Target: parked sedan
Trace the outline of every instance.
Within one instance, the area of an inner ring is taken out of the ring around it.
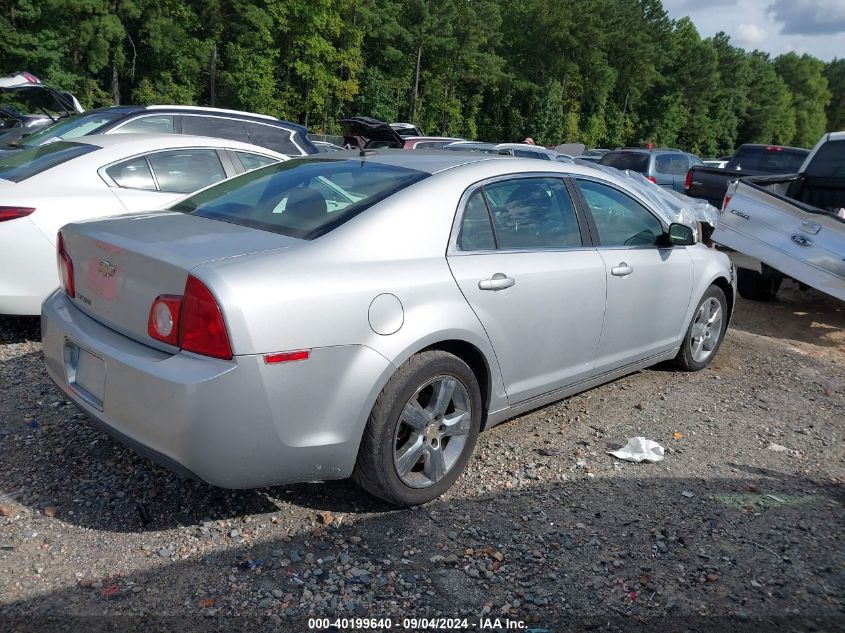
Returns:
[[[421,504],[448,490],[466,466],[481,429],[652,364],[672,359],[684,371],[705,368],[719,349],[734,303],[733,272],[727,255],[694,243],[692,227],[666,222],[667,214],[619,177],[580,165],[497,156],[389,150],[293,160],[256,170],[186,198],[166,212],[66,225],[57,245],[64,287],[45,300],[42,315],[43,346],[49,375],[71,399],[108,432],[159,462],[222,487],[240,488],[351,477],[374,495],[398,505]]]
[[[220,139],[166,135],[111,135],[107,136],[87,136],[76,141],[61,141],[25,150],[0,154],[0,308],[0,314],[38,315],[42,301],[59,283],[55,263],[55,242],[58,228],[70,221],[164,208],[189,193],[237,174],[285,159],[283,155],[261,147]]]

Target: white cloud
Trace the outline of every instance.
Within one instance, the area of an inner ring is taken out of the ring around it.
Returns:
[[[835,57],[845,57],[845,31],[840,30],[840,21],[845,10],[845,0],[728,0],[697,1],[685,0],[663,0],[663,4],[670,17],[676,20],[689,15],[702,37],[712,36],[721,31],[728,33],[734,45],[751,50],[758,49],[775,56],[788,52],[808,53],[828,62]],[[760,32],[765,32],[765,37],[761,39]]]
[[[731,39],[735,45],[745,48],[759,48],[761,44],[767,40],[768,36],[768,32],[762,27],[756,24],[743,23],[737,26],[731,34]]]

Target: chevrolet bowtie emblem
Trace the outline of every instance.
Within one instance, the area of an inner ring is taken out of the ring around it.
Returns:
[[[116,267],[111,264],[105,260],[100,260],[97,270],[105,277],[112,277],[115,273]]]

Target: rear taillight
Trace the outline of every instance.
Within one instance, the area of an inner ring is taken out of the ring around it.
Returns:
[[[4,206],[0,206],[0,222],[26,217],[34,212],[35,208],[20,207]]]
[[[153,338],[171,345],[177,346],[179,342],[180,315],[183,297],[174,295],[161,295],[154,301],[150,311],[148,322],[148,334]]]
[[[767,151],[784,151],[785,148],[781,146],[766,146],[765,149]]]
[[[657,184],[657,181],[655,177],[653,176],[648,176],[647,179],[650,182],[654,184]]]
[[[184,295],[161,295],[153,301],[148,319],[148,334],[152,338],[194,353],[228,360],[233,357],[227,331],[220,308],[210,290],[200,281],[193,276],[189,276],[186,283]]]
[[[74,298],[75,296],[74,270],[72,261],[65,249],[63,234],[59,232],[57,238],[57,254],[58,266],[61,278],[62,288],[69,297]]]
[[[220,308],[211,292],[204,284],[193,276],[189,276],[187,280],[181,310],[179,329],[179,344],[183,350],[222,359],[232,359],[231,347],[225,323]]]
[[[729,204],[731,199],[731,195],[725,195],[721,209],[721,212],[724,213],[724,212],[727,208]]]
[[[690,189],[692,181],[692,170],[689,170],[686,176],[684,184],[684,190],[688,192]]]

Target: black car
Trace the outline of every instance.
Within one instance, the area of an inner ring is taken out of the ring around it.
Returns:
[[[235,140],[258,145],[291,156],[313,154],[319,152],[309,138],[305,127],[270,116],[230,110],[206,107],[150,105],[146,106],[114,106],[92,110],[59,121],[37,132],[23,137],[14,145],[0,148],[6,150],[38,146],[58,139],[73,138],[91,134],[158,133],[187,134]]]

